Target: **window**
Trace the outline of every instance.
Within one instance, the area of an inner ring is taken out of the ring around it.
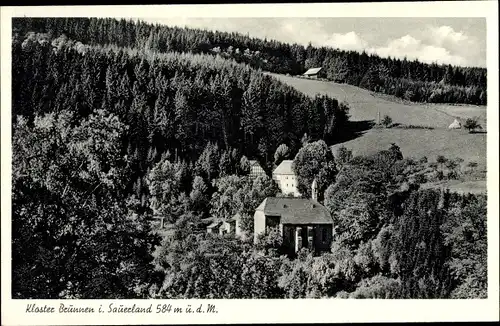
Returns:
[[[307,247],[311,249],[315,248],[314,247],[313,239],[314,235],[314,228],[312,226],[308,226],[307,229],[307,234],[306,232],[307,240]]]
[[[298,227],[296,228],[295,229],[295,252],[298,252],[303,246],[302,229],[303,228]]]
[[[266,216],[266,228],[269,227],[271,228],[278,227],[280,223],[280,217],[278,216]]]
[[[325,242],[327,241],[327,237],[328,237],[327,233],[327,229],[326,228],[322,228],[322,241]]]

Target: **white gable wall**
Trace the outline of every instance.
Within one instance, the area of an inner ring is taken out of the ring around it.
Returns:
[[[274,179],[277,183],[282,193],[286,195],[291,194],[292,194],[296,197],[300,196],[300,193],[298,192],[297,185],[297,179],[295,175],[293,174],[274,174],[273,177]]]

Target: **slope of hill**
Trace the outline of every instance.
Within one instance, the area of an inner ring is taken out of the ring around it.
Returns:
[[[336,99],[324,96],[309,97],[289,86],[248,66],[218,57],[202,55],[171,53],[155,53],[111,46],[89,46],[62,36],[54,39],[42,34],[29,33],[25,39],[13,42],[13,102],[12,108],[13,116],[24,115],[30,119],[48,112],[59,112],[72,109],[81,119],[102,108],[118,116],[129,127],[124,134],[124,148],[130,156],[135,158],[139,167],[136,172],[143,174],[152,163],[168,151],[183,160],[195,161],[210,142],[227,151],[233,151],[258,160],[267,169],[272,169],[274,151],[282,143],[287,143],[291,150],[296,151],[300,148],[300,139],[306,133],[313,139],[331,139],[345,132],[347,124],[347,111]],[[219,162],[214,162],[214,169],[218,170]]]
[[[463,119],[470,117],[479,117],[479,122],[482,126],[486,126],[486,106],[466,106],[418,104],[414,103],[408,104],[387,100],[368,91],[354,86],[287,76],[271,74],[273,76],[308,95],[325,94],[347,101],[350,107],[351,122],[376,121],[378,112],[381,116],[388,115],[392,118],[394,123],[430,127],[434,129],[401,129],[397,128],[383,129],[374,128],[363,131],[359,137],[334,145],[334,149],[343,145],[353,150],[353,155],[371,154],[386,148],[392,143],[396,143],[401,149],[404,156],[417,158],[425,156],[430,160],[435,160],[438,155],[442,155],[448,158],[462,158],[465,165],[469,162],[477,162],[479,170],[486,170],[486,133],[469,134],[466,130],[451,130],[447,128],[456,117]]]
[[[411,103],[403,103],[386,99],[381,96],[374,96],[372,92],[352,85],[321,81],[269,73],[271,75],[283,81],[299,90],[307,95],[313,96],[317,94],[326,94],[338,99],[340,101],[344,100],[350,105],[351,109],[350,113],[352,121],[377,120],[377,113],[380,112],[381,117],[388,115],[392,118],[395,123],[410,125],[416,125],[427,126],[439,129],[446,129],[453,121],[456,116],[463,119],[471,117],[479,117],[479,123],[486,127],[486,106],[435,104]]]

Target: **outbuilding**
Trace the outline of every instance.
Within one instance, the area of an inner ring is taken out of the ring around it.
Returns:
[[[318,78],[323,78],[323,71],[322,67],[317,67],[315,68],[310,68],[302,75],[309,78],[317,79]]]

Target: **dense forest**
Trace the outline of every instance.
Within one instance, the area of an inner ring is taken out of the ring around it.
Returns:
[[[132,34],[121,34],[122,43],[109,41],[120,33],[109,28],[116,20],[16,19],[12,48],[12,294],[14,298],[389,298],[483,298],[487,296],[486,195],[465,195],[419,188],[433,172],[452,176],[457,164],[444,158],[436,163],[404,157],[396,144],[374,155],[353,157],[348,148],[332,153],[329,146],[352,133],[348,106],[324,95],[310,98],[237,60],[201,54],[151,51],[131,32],[149,25],[118,22]],[[293,159],[300,189],[309,189],[312,179],[317,175],[322,204],[332,213],[336,233],[330,252],[317,256],[303,248],[295,260],[283,254],[279,232],[271,229],[254,244],[252,219],[255,208],[268,196],[283,196],[269,176],[249,177],[249,159],[257,159],[268,173],[283,159]],[[242,215],[242,227],[247,237],[219,236],[205,233],[207,217],[230,218],[236,214]],[[170,227],[166,230],[158,228],[158,216]],[[38,32],[46,23],[51,33]],[[62,27],[67,34],[57,34]]]
[[[253,67],[272,72],[300,75],[307,69],[313,67],[324,67],[328,80],[362,87],[374,91],[396,96],[410,101],[436,103],[460,103],[485,105],[487,98],[487,79],[486,68],[460,67],[448,65],[427,64],[415,61],[386,58],[353,51],[345,51],[324,47],[305,46],[255,38],[240,34],[156,25],[125,20],[89,18],[40,18],[26,19],[13,19],[13,30],[23,35],[29,31],[48,33],[55,36],[66,34],[69,38],[93,45],[112,44],[116,46],[150,50],[160,52],[186,52],[218,55],[248,64]]]
[[[13,117],[19,114],[31,118],[38,114],[71,110],[79,117],[86,117],[96,109],[104,109],[116,115],[129,126],[124,141],[127,152],[137,166],[134,170],[135,179],[141,177],[162,154],[168,150],[184,161],[194,161],[201,154],[208,142],[212,142],[225,151],[234,152],[233,159],[240,160],[242,155],[259,160],[264,168],[269,171],[272,167],[274,152],[280,143],[288,143],[292,150],[297,150],[304,133],[312,140],[323,139],[333,143],[348,134],[348,106],[326,96],[307,97],[288,86],[247,66],[229,61],[198,55],[170,53],[166,54],[147,53],[113,47],[88,46],[62,37],[51,39],[46,35],[30,33],[25,40],[13,40],[13,88],[17,90],[13,95]],[[140,185],[146,180],[138,180]]]

